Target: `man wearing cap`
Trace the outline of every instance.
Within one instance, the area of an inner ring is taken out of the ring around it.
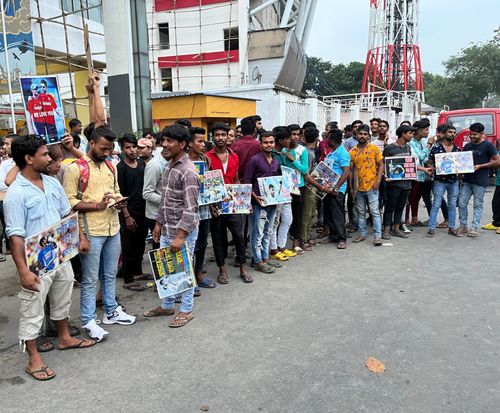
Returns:
[[[153,145],[152,140],[151,140],[147,138],[142,138],[138,140],[137,147],[137,154],[140,159],[146,164],[153,159]]]

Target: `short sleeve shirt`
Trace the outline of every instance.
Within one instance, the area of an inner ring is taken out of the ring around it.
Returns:
[[[378,146],[368,143],[363,152],[359,150],[358,146],[354,147],[349,153],[351,157],[351,163],[357,171],[358,181],[358,191],[365,192],[372,189],[377,180],[377,165],[383,158],[382,154]]]
[[[464,146],[463,151],[472,151],[473,155],[474,165],[479,165],[487,163],[497,154],[495,147],[489,141],[484,141],[479,144],[468,143]],[[487,187],[489,182],[489,169],[480,169],[475,172],[470,174],[464,174],[463,181],[485,187]]]
[[[350,167],[351,158],[349,153],[346,148],[341,144],[335,151],[331,151],[326,157],[324,161],[333,171],[342,176],[343,171],[343,167]],[[345,193],[347,186],[347,182],[344,182],[340,188],[338,192]]]

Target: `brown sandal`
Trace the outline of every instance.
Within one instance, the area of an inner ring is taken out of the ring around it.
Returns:
[[[55,377],[57,373],[53,372],[52,373],[54,374],[50,375],[48,372],[48,367],[45,365],[40,368],[40,369],[32,371],[28,367],[25,369],[26,373],[36,380],[40,381],[44,381],[49,380]],[[42,377],[36,377],[37,373],[38,375],[40,373],[44,373],[46,377],[40,378]]]
[[[220,284],[228,284],[229,282],[228,276],[227,273],[223,273],[225,274],[219,274],[218,279],[217,279]]]
[[[252,283],[253,281],[253,279],[251,275],[247,273],[243,273],[241,274],[240,275],[241,279],[246,283]]]
[[[169,327],[174,328],[179,328],[184,326],[195,317],[193,313],[186,314],[186,316],[182,316],[178,315],[181,313],[177,313],[179,314],[169,323]]]
[[[173,308],[169,309],[163,309],[160,305],[152,310],[148,311],[143,314],[146,317],[168,316],[175,314],[175,310]]]

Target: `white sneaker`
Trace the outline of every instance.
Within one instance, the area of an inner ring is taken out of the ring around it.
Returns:
[[[83,326],[90,338],[94,339],[98,342],[102,341],[109,333],[97,324],[96,320],[93,319]]]
[[[401,224],[400,227],[401,231],[406,234],[410,234],[412,231],[410,230],[408,225],[406,224]]]
[[[131,325],[135,323],[136,317],[128,314],[124,311],[121,306],[118,306],[113,313],[109,314],[104,314],[102,322],[107,325],[112,324]]]

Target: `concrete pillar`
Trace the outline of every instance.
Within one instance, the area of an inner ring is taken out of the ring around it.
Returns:
[[[316,125],[318,122],[318,100],[315,98],[308,98],[310,99],[306,99],[306,103],[308,103],[309,111],[308,120],[314,122]],[[322,127],[321,125],[320,128]]]

